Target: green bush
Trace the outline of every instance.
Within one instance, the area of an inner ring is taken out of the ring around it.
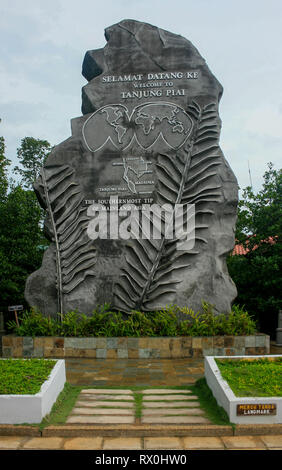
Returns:
[[[34,309],[24,312],[19,321],[19,327],[14,320],[8,323],[8,329],[19,336],[33,336],[91,337],[140,337],[148,336],[152,337],[173,336],[207,336],[230,335],[249,335],[254,333],[257,325],[247,312],[235,305],[229,315],[214,313],[213,305],[203,302],[203,312],[196,312],[186,307],[169,306],[165,309],[154,312],[148,312],[132,311],[130,315],[126,316],[120,312],[110,310],[110,305],[106,304],[97,308],[90,316],[75,311],[71,311],[65,314],[61,320],[60,315],[56,318],[47,317]],[[180,321],[179,316],[184,317]]]
[[[189,318],[188,320],[184,320],[180,325],[180,334],[188,336],[199,336],[242,335],[249,335],[254,333],[256,329],[256,323],[248,313],[236,305],[233,306],[232,310],[228,315],[222,314],[215,315],[213,311],[213,306],[203,301],[203,313],[195,313],[191,310],[185,307],[180,309],[181,312],[186,314]]]

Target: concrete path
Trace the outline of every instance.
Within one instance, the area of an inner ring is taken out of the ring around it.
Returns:
[[[9,436],[0,436],[0,450],[100,450],[140,450],[144,449],[153,450],[175,450],[179,449],[184,450],[258,450],[282,450],[282,435],[263,435],[259,436],[233,436],[211,437],[154,437],[102,437],[98,436],[92,437],[76,437],[72,438],[52,437],[31,437]]]
[[[106,425],[119,424],[211,424],[201,409],[197,397],[188,390],[183,390],[149,389],[141,390],[135,393],[128,389],[122,390],[104,389],[86,389],[82,390],[72,411],[65,424],[106,424]]]

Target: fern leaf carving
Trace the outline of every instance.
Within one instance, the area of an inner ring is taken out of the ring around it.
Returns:
[[[38,182],[42,189],[44,194],[44,202],[48,212],[53,240],[55,244],[56,258],[56,282],[58,297],[58,309],[62,316],[64,309],[64,296],[71,292],[84,281],[86,277],[95,275],[94,268],[96,261],[96,251],[93,243],[87,235],[87,227],[89,222],[89,218],[86,213],[87,207],[82,205],[83,199],[79,185],[74,180],[74,169],[67,165],[56,167],[50,166],[42,170],[40,177]]]
[[[115,286],[114,294],[116,307],[128,313],[132,310],[138,308],[143,311],[154,310],[174,301],[177,286],[182,280],[183,269],[188,269],[192,266],[194,257],[198,255],[202,244],[207,243],[204,234],[209,227],[209,218],[213,213],[209,205],[220,201],[222,196],[221,184],[217,176],[217,167],[222,163],[218,145],[219,129],[216,106],[213,102],[201,108],[196,102],[192,102],[187,111],[193,119],[194,123],[193,133],[184,150],[179,150],[175,155],[167,154],[159,154],[156,164],[157,182],[157,201],[159,205],[170,204],[175,208],[177,204],[181,204],[183,208],[184,223],[188,223],[190,217],[188,205],[194,204],[196,212],[195,237],[195,248],[179,250],[179,238],[168,239],[163,231],[159,240],[146,239],[138,238],[130,241],[126,249],[125,259],[126,263],[122,275]],[[171,220],[177,221],[175,209]],[[153,226],[153,215],[149,222]]]

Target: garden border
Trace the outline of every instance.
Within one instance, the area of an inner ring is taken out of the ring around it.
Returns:
[[[244,425],[269,424],[282,424],[282,397],[239,397],[234,394],[229,385],[223,378],[221,374],[218,366],[215,360],[217,358],[222,358],[222,356],[213,356],[211,357],[205,357],[205,376],[207,383],[211,390],[219,406],[222,406],[227,413],[231,423]],[[267,415],[263,416],[255,415],[237,416],[237,404],[251,405],[258,404],[276,404],[276,415]],[[253,355],[255,356],[233,356],[232,359],[240,359],[255,360],[256,358],[261,359],[261,356]],[[265,355],[264,358],[271,358],[282,357],[282,355]]]
[[[44,417],[51,411],[53,405],[56,401],[58,396],[63,389],[66,381],[65,362],[64,360],[57,360],[48,378],[42,385],[39,392],[35,394],[0,394],[0,424],[7,424],[40,423]]]
[[[253,335],[245,336],[228,336],[190,337],[186,336],[176,337],[91,337],[84,338],[72,337],[22,337],[14,335],[7,335],[2,337],[2,345],[3,357],[18,357],[71,358],[78,357],[105,359],[135,359],[184,358],[212,356],[261,355],[270,354],[270,337],[262,333]]]

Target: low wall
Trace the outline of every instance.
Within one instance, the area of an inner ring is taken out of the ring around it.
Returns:
[[[51,411],[53,405],[56,401],[58,396],[63,389],[66,381],[65,362],[64,360],[58,360],[51,372],[51,373],[47,380],[43,383],[39,392],[35,394],[4,394],[0,395],[0,424],[6,424],[40,423],[45,416]]]
[[[205,376],[207,383],[213,394],[219,406],[223,407],[228,415],[231,423],[242,424],[269,424],[282,423],[282,397],[239,397],[234,394],[227,382],[223,379],[216,361],[216,357],[205,357]],[[237,405],[246,405],[251,411],[255,406],[259,405],[263,406],[262,414],[257,414],[253,412],[240,414],[237,413]],[[274,414],[270,414],[265,405],[276,405],[276,409]],[[278,355],[272,355],[268,358],[274,361],[282,356]],[[251,361],[257,359],[258,357],[252,355]],[[240,356],[240,359],[248,359],[245,355],[245,358]],[[235,357],[231,359],[234,360],[239,359]]]
[[[79,357],[103,359],[119,359],[176,358],[201,357],[213,355],[220,356],[247,355],[259,355],[270,354],[270,336],[263,334],[257,334],[250,336],[225,336],[203,337],[142,337],[138,338],[128,337],[109,338],[103,337],[98,338],[92,337],[87,338],[55,337],[18,337],[13,335],[3,336],[3,357],[45,357],[64,358]]]

